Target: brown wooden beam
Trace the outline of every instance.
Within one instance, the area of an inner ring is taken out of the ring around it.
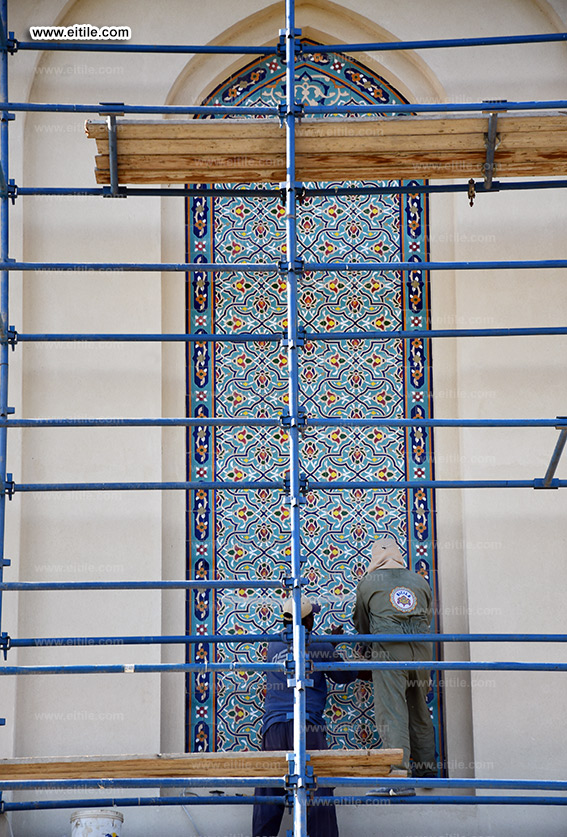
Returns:
[[[296,126],[296,177],[301,181],[479,178],[483,176],[486,157],[485,139],[489,117],[454,117],[416,117],[340,120],[308,120]],[[278,122],[266,120],[206,120],[120,122],[118,126],[118,174],[120,183],[196,183],[279,182],[285,179],[285,133]],[[495,177],[567,176],[567,115],[518,116],[503,114],[498,121],[498,143],[495,155]],[[87,135],[97,142],[96,181],[102,184],[109,183],[108,131],[106,123],[86,122]]]
[[[0,781],[18,780],[130,778],[175,778],[180,777],[203,778],[212,777],[223,778],[282,776],[289,772],[285,752],[255,752],[234,752],[202,753],[162,756],[139,756],[89,757],[65,759],[21,759],[0,761]],[[392,767],[402,763],[402,750],[370,750],[341,750],[311,751],[311,764],[316,775],[328,777],[363,777],[386,776]]]

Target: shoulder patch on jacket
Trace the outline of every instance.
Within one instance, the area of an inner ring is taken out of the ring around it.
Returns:
[[[406,613],[412,612],[417,607],[417,598],[415,593],[410,589],[406,587],[397,587],[391,590],[389,598],[392,605],[398,611]]]

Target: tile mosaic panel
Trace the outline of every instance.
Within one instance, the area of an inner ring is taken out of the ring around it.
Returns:
[[[307,331],[386,330],[428,327],[428,276],[418,265],[427,259],[427,201],[422,195],[325,196],[303,200],[297,213],[299,256],[306,261],[415,261],[415,271],[305,273],[300,280],[300,320]],[[430,489],[309,492],[303,511],[302,544],[309,593],[323,604],[317,630],[324,632],[339,624],[349,631],[354,592],[376,536],[392,532],[407,553],[410,567],[426,576],[436,590],[434,506]],[[308,415],[350,418],[372,416],[429,417],[431,394],[429,343],[418,337],[414,340],[306,342],[300,360],[301,400]],[[188,492],[187,511],[187,578],[281,578],[289,573],[289,510],[278,491]],[[279,416],[287,410],[287,356],[278,342],[196,344],[187,350],[187,414],[193,416]],[[336,428],[306,430],[300,447],[304,474],[323,480],[432,479],[431,432],[426,428]],[[285,256],[284,208],[277,201],[233,196],[212,199],[198,196],[187,199],[187,258],[193,262],[273,262]],[[286,284],[281,275],[194,272],[187,279],[187,331],[192,332],[283,332],[286,326]],[[263,700],[263,676],[240,671],[215,677],[205,672],[187,677],[187,751],[258,749]],[[288,446],[285,428],[208,428],[204,426],[187,431],[187,479],[278,480],[287,470]],[[403,101],[382,79],[346,56],[313,53],[297,64],[297,99],[310,104],[353,104]],[[245,588],[235,591],[193,593],[187,597],[187,634],[276,632],[281,592]],[[375,746],[380,742],[373,723],[371,684],[359,681],[346,688],[330,688],[327,712],[330,746],[355,748]],[[285,69],[279,58],[256,61],[216,90],[205,103],[273,105],[285,101]],[[204,641],[188,650],[188,661],[263,660],[264,645],[244,643],[215,646]],[[437,680],[429,697],[442,752],[441,694]]]

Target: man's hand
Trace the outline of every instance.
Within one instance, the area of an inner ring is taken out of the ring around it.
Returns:
[[[344,634],[344,629],[343,625],[332,625],[330,629],[329,633],[333,635],[340,634]],[[340,644],[340,641],[335,641],[331,643],[335,649],[337,645]]]

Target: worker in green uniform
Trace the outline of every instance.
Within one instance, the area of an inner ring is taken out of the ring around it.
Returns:
[[[353,618],[357,631],[364,634],[394,633],[399,634],[420,634],[430,632],[432,616],[432,591],[426,579],[408,569],[396,541],[390,537],[375,541],[372,548],[372,558],[363,577],[358,584]],[[434,728],[426,700],[429,689],[429,673],[426,669],[411,669],[399,670],[372,670],[376,724],[385,748],[403,748],[403,768],[410,771],[410,757],[413,764],[413,777],[433,777],[437,775]],[[432,659],[432,644],[425,642],[372,642],[372,660],[399,661],[424,661]],[[414,794],[413,790],[385,789],[377,790],[389,795]]]

